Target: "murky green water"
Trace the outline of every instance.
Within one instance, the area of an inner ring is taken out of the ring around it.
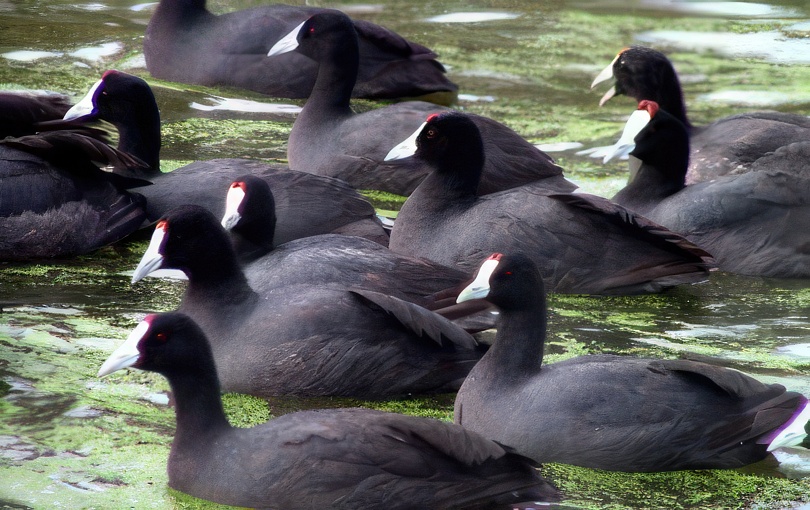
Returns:
[[[460,108],[500,119],[537,144],[612,143],[632,105],[627,98],[616,98],[601,110],[596,104],[603,91],[589,91],[591,79],[623,46],[642,41],[668,51],[684,79],[690,115],[697,125],[734,112],[763,108],[810,113],[810,12],[804,0],[773,2],[586,1],[389,1],[372,4],[309,2],[320,6],[339,6],[436,49],[461,89]],[[182,283],[153,280],[131,287],[122,272],[133,268],[146,244],[131,241],[79,259],[46,266],[0,266],[0,503],[12,507],[55,508],[164,508],[213,507],[166,489],[165,462],[173,426],[173,413],[166,403],[164,380],[143,372],[120,373],[101,381],[94,377],[99,364],[145,312],[173,309],[182,293]],[[782,281],[715,274],[709,283],[677,289],[664,295],[621,298],[551,297],[549,361],[583,353],[616,352],[648,356],[704,358],[810,394],[810,285],[804,281]],[[140,43],[152,9],[131,0],[92,2],[0,0],[0,87],[49,89],[79,97],[107,68],[120,68],[145,76]],[[757,475],[734,472],[691,472],[655,475],[609,474],[557,466],[545,468],[576,504],[606,508],[798,507],[810,498],[809,457],[792,451],[781,456],[782,466],[756,466]],[[152,80],[164,120],[164,167],[171,168],[182,161],[222,157],[285,158],[286,137],[295,114],[286,106],[270,112],[236,111],[223,98],[274,101],[235,89],[208,89]],[[623,184],[623,163],[603,167],[569,152],[554,153],[570,176],[588,190],[608,196]],[[375,403],[377,407],[447,418],[452,407],[452,395],[406,402]],[[264,419],[267,411],[259,402],[231,397],[233,415],[247,422]],[[328,399],[312,402],[278,400],[269,407],[276,414],[303,407],[347,404]],[[213,1],[211,9],[220,12],[261,4],[255,0]],[[286,99],[275,104],[301,106]]]

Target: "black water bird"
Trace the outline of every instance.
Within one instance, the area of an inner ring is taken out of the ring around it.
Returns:
[[[337,10],[314,15],[278,42],[270,52],[274,54],[299,53],[319,63],[317,80],[312,93],[296,119],[291,132],[287,155],[292,169],[341,178],[358,189],[377,189],[407,196],[427,174],[422,167],[404,162],[385,161],[393,147],[422,124],[429,113],[448,110],[430,103],[414,101],[398,103],[357,114],[351,108],[350,101],[357,74],[358,60],[358,43],[357,34],[350,19]],[[489,118],[472,115],[473,120],[481,131],[486,153],[486,162],[478,190],[481,195],[535,181],[543,182],[550,190],[571,191],[576,186],[563,178],[561,168],[548,156],[508,127]]]
[[[426,125],[416,135],[415,144],[410,151],[413,161],[430,173],[403,205],[393,228],[389,245],[393,251],[427,258],[445,265],[474,271],[482,258],[495,251],[521,251],[531,256],[541,269],[546,287],[555,292],[584,293],[627,293],[654,292],[673,285],[705,279],[712,264],[708,254],[680,236],[606,199],[588,194],[551,192],[538,182],[483,196],[477,196],[475,192],[482,170],[484,151],[476,125],[462,112],[445,112],[428,118]]]
[[[580,356],[552,364],[542,364],[546,337],[546,304],[542,280],[535,264],[527,256],[495,254],[482,264],[475,281],[461,293],[458,300],[487,299],[501,311],[494,344],[468,376],[457,395],[455,405],[455,422],[541,462],[557,462],[607,470],[630,471],[663,471],[687,469],[735,468],[764,459],[772,448],[798,444],[807,436],[804,427],[810,418],[807,398],[778,384],[765,384],[736,370],[684,359],[664,360],[611,355]]]
[[[531,461],[457,425],[429,419],[363,409],[326,409],[291,413],[251,428],[232,428],[223,411],[214,357],[202,331],[190,318],[180,313],[148,315],[99,369],[100,377],[129,366],[159,373],[168,378],[176,408],[176,428],[167,467],[170,487],[221,504],[258,508],[434,509],[515,508],[510,503],[531,500],[558,501],[557,489],[539,476]]]

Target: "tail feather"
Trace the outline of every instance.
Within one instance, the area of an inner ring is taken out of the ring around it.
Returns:
[[[805,399],[804,405],[799,407],[793,417],[789,420],[781,427],[775,431],[775,435],[768,445],[767,451],[772,451],[778,448],[796,446],[800,446],[808,436],[807,426],[810,421],[810,403]]]

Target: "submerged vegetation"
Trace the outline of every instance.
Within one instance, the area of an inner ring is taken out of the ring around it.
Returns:
[[[147,246],[142,236],[73,260],[0,267],[0,506],[15,508],[223,508],[168,489],[165,467],[175,421],[164,378],[135,370],[97,379],[96,369],[145,313],[175,309],[184,289],[183,282],[153,279],[131,286],[128,275]],[[572,8],[561,2],[444,3],[438,13],[434,3],[391,0],[379,11],[362,15],[435,49],[462,91],[459,108],[501,120],[535,143],[579,142],[588,146],[613,142],[633,104],[627,98],[617,98],[601,109],[597,105],[601,91],[589,91],[590,80],[623,47],[634,42],[639,34],[658,30],[745,33],[780,30],[794,38],[808,35],[791,28],[796,20],[727,19],[723,16],[662,16],[660,12],[607,9],[591,1]],[[777,351],[781,347],[810,342],[810,291],[803,283],[715,274],[710,282],[651,296],[612,297],[550,296],[548,362],[598,352],[707,359],[810,394],[810,355],[788,356]],[[21,49],[62,52],[117,39],[125,48],[114,56],[88,62],[64,55],[26,62],[4,58],[0,78],[3,88],[46,89],[78,97],[108,68],[118,67],[144,77],[154,86],[163,118],[163,171],[194,160],[229,156],[282,161],[293,116],[195,111],[189,105],[213,96],[269,100],[253,93],[152,81],[139,58],[143,30],[150,11],[130,11],[130,3],[114,1],[98,12],[62,0],[51,0],[5,10],[0,54]],[[572,505],[581,508],[786,508],[810,501],[807,459],[795,472],[760,464],[747,471],[700,471],[650,474],[611,473],[560,465],[545,465],[542,472],[558,484]],[[698,124],[742,109],[741,105],[703,100],[704,94],[725,90],[771,91],[776,88],[789,99],[774,107],[806,112],[810,101],[810,68],[694,52],[674,46],[667,49],[684,78],[691,118]],[[274,399],[269,402],[240,395],[226,395],[225,406],[233,425],[248,426],[287,412],[313,407],[360,406],[452,420],[453,394],[373,403],[342,399]],[[554,156],[584,190],[609,196],[623,184],[626,162],[604,166],[568,151]],[[475,24],[429,24],[424,19],[448,11],[490,10],[494,8],[522,13],[519,18]],[[404,198],[368,191],[369,198],[388,215],[396,211]],[[221,12],[266,2],[210,1],[212,9]],[[361,102],[357,108],[372,108],[374,103]]]

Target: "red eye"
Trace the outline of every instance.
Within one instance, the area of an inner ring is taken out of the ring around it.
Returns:
[[[312,34],[314,34],[316,30],[315,29],[314,27],[310,27],[309,29],[309,33]]]
[[[164,343],[168,340],[168,337],[166,333],[160,332],[155,335],[156,338],[159,342]]]
[[[503,273],[506,275],[507,275],[511,276],[512,274],[512,272],[511,271],[507,271]]]

